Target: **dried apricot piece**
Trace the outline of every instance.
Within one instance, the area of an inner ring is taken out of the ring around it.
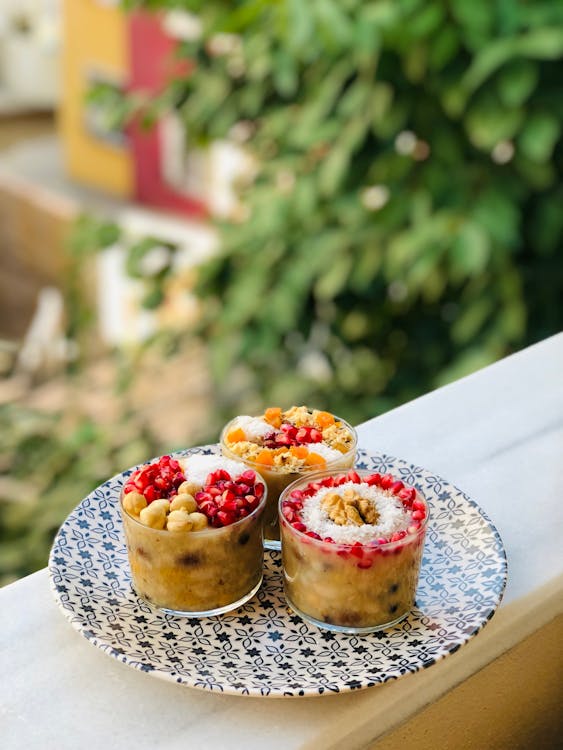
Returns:
[[[246,435],[244,431],[240,428],[236,428],[228,433],[227,437],[229,441],[234,443],[239,442],[246,440]]]
[[[260,452],[256,457],[255,462],[267,466],[273,465],[273,455],[271,451],[265,449]]]
[[[305,463],[310,466],[325,466],[326,464],[325,458],[311,451],[305,458]]]
[[[290,450],[290,454],[296,458],[301,459],[307,456],[309,452],[307,447],[303,446],[291,446],[289,450]]]
[[[328,412],[324,411],[319,411],[315,418],[316,424],[322,429],[326,428],[334,424],[335,422],[334,416]]]
[[[265,421],[272,425],[273,427],[278,428],[281,426],[282,419],[280,407],[271,407],[266,409],[264,416]]]

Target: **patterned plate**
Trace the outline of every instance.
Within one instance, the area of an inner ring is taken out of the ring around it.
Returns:
[[[54,541],[49,563],[50,580],[55,599],[75,629],[104,652],[131,667],[180,684],[216,692],[260,696],[309,696],[335,693],[370,687],[432,665],[436,660],[456,651],[482,628],[493,615],[501,599],[507,576],[506,556],[499,534],[475,502],[448,482],[423,469],[386,455],[368,456],[360,451],[357,466],[384,473],[389,471],[420,490],[430,504],[430,519],[417,596],[417,606],[404,621],[387,631],[358,636],[325,632],[309,625],[290,611],[283,597],[280,552],[265,552],[265,580],[258,594],[238,611],[215,618],[189,619],[163,614],[138,598],[132,590],[118,503],[120,489],[130,470],[109,480],[85,498],[64,522]],[[178,453],[216,453],[218,446],[205,446]]]

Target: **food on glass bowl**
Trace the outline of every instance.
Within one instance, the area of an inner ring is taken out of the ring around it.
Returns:
[[[414,606],[428,517],[428,504],[414,487],[409,487],[391,475],[363,470],[352,470],[348,472],[327,472],[296,481],[283,492],[279,502],[284,586],[286,598],[291,608],[305,620],[324,629],[353,633],[369,632],[392,626],[402,620]]]
[[[357,437],[355,431],[347,422],[328,412],[301,406],[294,406],[285,411],[278,407],[269,407],[263,414],[256,416],[241,415],[235,418],[224,427],[221,436],[221,449],[225,456],[242,461],[249,467],[259,472],[266,482],[268,489],[268,500],[264,514],[265,546],[270,549],[280,549],[277,503],[280,495],[287,486],[300,477],[317,471],[343,469],[353,467],[356,455]]]
[[[242,463],[219,456],[194,453],[184,457],[163,456],[132,473],[122,489],[121,508],[134,591],[149,603],[169,613],[195,617],[220,614],[240,606],[255,594],[262,581],[263,557],[262,516],[268,493],[264,480]]]

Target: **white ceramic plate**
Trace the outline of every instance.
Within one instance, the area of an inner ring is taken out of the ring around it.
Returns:
[[[430,518],[415,609],[399,625],[382,632],[356,636],[326,632],[309,625],[287,608],[283,595],[280,551],[266,551],[264,582],[258,594],[243,607],[227,615],[193,620],[164,614],[137,597],[131,587],[127,555],[119,511],[119,492],[130,470],[107,481],[83,500],[64,522],[55,539],[49,561],[50,580],[55,599],[74,628],[105,653],[134,668],[182,685],[223,693],[262,696],[316,696],[370,687],[427,667],[456,650],[477,633],[493,615],[501,599],[507,576],[506,556],[500,536],[478,505],[456,487],[427,471],[386,455],[369,456],[360,450],[357,467],[391,473],[417,488],[430,503]],[[218,453],[218,446],[204,446],[179,453]]]

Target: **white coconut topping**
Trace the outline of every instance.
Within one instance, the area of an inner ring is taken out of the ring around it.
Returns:
[[[178,459],[188,482],[193,482],[202,486],[204,485],[209,474],[219,469],[225,469],[234,479],[249,468],[241,462],[215,455],[207,455],[195,454],[184,458]]]
[[[267,422],[262,418],[258,417],[253,417],[245,415],[242,415],[237,417],[233,424],[233,428],[241,428],[244,432],[247,439],[251,441],[256,441],[273,432],[277,432],[272,425]]]
[[[306,446],[310,453],[315,453],[324,458],[327,463],[335,460],[341,458],[343,454],[339,450],[332,448],[324,443],[320,442],[315,443],[310,443]]]
[[[411,521],[410,513],[406,513],[400,500],[387,490],[364,483],[359,484],[351,482],[347,482],[337,487],[323,487],[310,497],[304,499],[304,504],[301,513],[302,522],[307,526],[308,530],[315,532],[323,538],[330,537],[337,543],[350,544],[357,542],[364,544],[379,538],[388,538],[396,532],[407,529]],[[370,500],[378,512],[379,516],[377,524],[365,524],[361,526],[351,525],[340,525],[331,520],[326,512],[321,506],[322,499],[329,493],[341,494],[348,488],[352,489],[355,493]]]

